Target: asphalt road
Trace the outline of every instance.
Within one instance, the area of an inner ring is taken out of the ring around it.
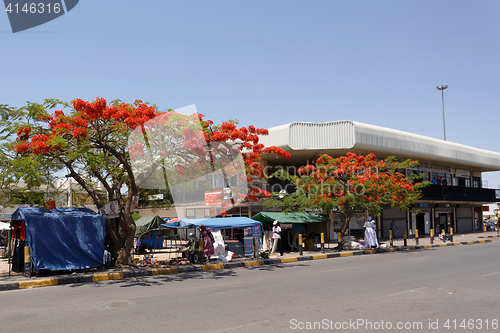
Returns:
[[[500,241],[490,243],[371,255],[310,261],[279,265],[135,279],[108,281],[92,284],[38,288],[2,292],[0,304],[0,332],[270,332],[319,331],[350,332],[490,332],[500,332],[499,294],[500,290]]]

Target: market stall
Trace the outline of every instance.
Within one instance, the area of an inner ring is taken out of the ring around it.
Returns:
[[[139,247],[139,244],[144,244],[147,248],[152,249],[156,249],[163,248],[163,237],[160,237],[160,231],[166,228],[161,226],[167,221],[156,215],[150,216],[143,217],[135,221],[136,227],[135,237],[136,239],[136,247]]]
[[[36,207],[19,207],[12,215],[10,223],[13,229],[12,239],[14,246],[12,270],[16,272],[25,272],[25,247],[29,248],[28,257],[30,261],[28,268],[30,272],[38,274],[42,270],[75,270],[103,266],[105,230],[105,218],[91,210],[86,208],[58,208],[50,210]]]
[[[319,235],[323,232],[327,234],[329,218],[323,215],[307,212],[293,212],[289,213],[279,212],[260,212],[251,218],[254,220],[262,222],[265,228],[264,236],[266,239],[271,237],[271,230],[273,222],[277,221],[280,223],[282,231],[282,239],[283,245],[286,250],[293,250],[294,246],[297,241],[299,233],[303,235],[304,249],[313,250],[317,244]]]
[[[170,228],[183,229],[199,229],[201,224],[212,230],[237,229],[243,229],[245,234],[244,241],[244,251],[245,255],[252,255],[260,249],[261,237],[262,223],[246,217],[229,217],[225,218],[217,218],[195,219],[178,218],[171,220],[161,226]],[[256,248],[254,250],[254,244],[256,244]],[[254,241],[255,237],[258,241]]]

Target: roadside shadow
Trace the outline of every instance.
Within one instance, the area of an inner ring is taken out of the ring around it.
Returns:
[[[153,275],[142,276],[126,277],[123,279],[100,281],[94,282],[94,286],[98,287],[106,285],[116,285],[123,288],[141,286],[139,287],[159,286],[167,284],[170,282],[174,282],[190,280],[217,280],[237,275],[235,271],[225,269],[223,270],[201,271],[184,272],[168,275],[161,275],[151,276]],[[71,287],[76,287],[83,286],[84,283],[71,284]]]
[[[296,267],[310,267],[310,265],[309,264],[299,263],[288,263],[286,264],[277,264],[265,265],[257,266],[247,267],[248,270],[271,271],[274,271],[278,269],[284,269]]]

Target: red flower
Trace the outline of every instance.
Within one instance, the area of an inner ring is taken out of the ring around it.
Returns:
[[[50,199],[48,200],[42,204],[43,208],[51,210],[56,208],[56,204],[54,200]]]
[[[182,175],[185,173],[186,169],[184,166],[180,165],[176,165],[175,168],[178,173]]]
[[[73,131],[73,137],[77,139],[82,138],[86,138],[87,136],[87,131],[81,128],[75,128]]]
[[[29,133],[30,135],[31,129],[28,127],[21,127],[23,126],[19,127],[17,134],[18,138],[18,140],[25,141],[29,138]]]
[[[19,144],[15,147],[17,153],[23,153],[29,151],[29,145],[24,142],[23,142]]]

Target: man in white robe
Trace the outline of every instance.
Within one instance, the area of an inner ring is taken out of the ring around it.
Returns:
[[[366,248],[375,248],[379,246],[376,233],[376,227],[375,222],[369,215],[365,222],[364,227],[364,234],[365,240],[364,238]]]

